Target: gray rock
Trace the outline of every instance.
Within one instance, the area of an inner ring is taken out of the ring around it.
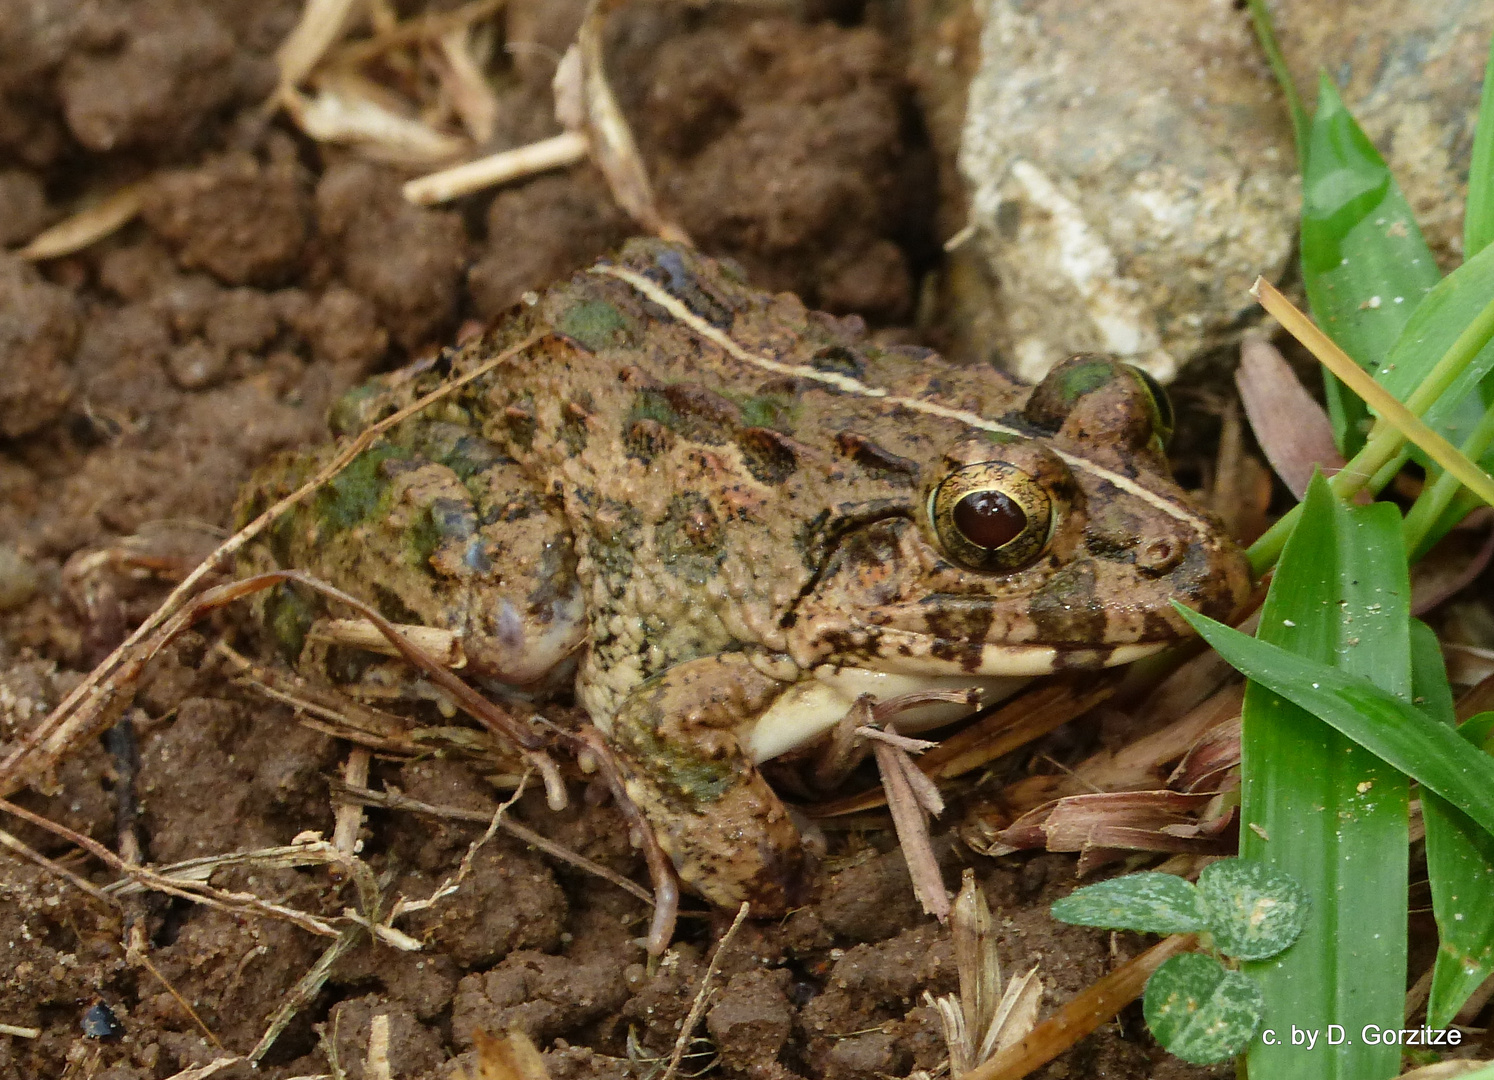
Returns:
[[[1282,51],[1310,110],[1316,100],[1318,71],[1326,71],[1338,84],[1343,100],[1387,162],[1409,202],[1425,236],[1445,270],[1457,265],[1462,259],[1462,224],[1471,148],[1489,42],[1494,31],[1494,3],[1489,0],[1446,0],[1433,4],[1405,3],[1401,0],[1368,0],[1354,5],[1349,19],[1342,5],[1328,0],[1296,0],[1271,4]]]
[[[958,165],[969,186],[972,235],[956,255],[950,276],[960,308],[990,307],[991,315],[965,331],[984,353],[1029,382],[1072,351],[1114,352],[1167,380],[1192,357],[1233,340],[1257,316],[1247,288],[1258,274],[1277,279],[1287,270],[1293,249],[1299,195],[1291,136],[1285,112],[1244,13],[1223,0],[1119,0],[1101,5],[1085,0],[975,0],[983,21],[981,63],[970,87]]]

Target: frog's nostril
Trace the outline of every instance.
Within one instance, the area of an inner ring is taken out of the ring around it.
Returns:
[[[1135,548],[1135,563],[1139,570],[1150,575],[1159,575],[1173,568],[1181,559],[1184,553],[1184,545],[1172,537],[1153,537],[1142,542]]]

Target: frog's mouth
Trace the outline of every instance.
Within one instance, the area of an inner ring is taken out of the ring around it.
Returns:
[[[1077,647],[1058,647],[1050,645],[1003,644],[966,640],[948,640],[910,631],[881,628],[874,633],[874,644],[862,662],[870,669],[906,675],[963,675],[977,677],[1029,678],[1070,670],[1090,670],[1125,665],[1158,652],[1176,640]]]

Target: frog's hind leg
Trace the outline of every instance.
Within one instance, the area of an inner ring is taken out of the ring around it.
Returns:
[[[756,916],[777,916],[806,899],[810,873],[801,839],[785,808],[738,741],[738,732],[765,710],[787,685],[756,670],[744,654],[725,654],[684,662],[641,684],[629,694],[612,720],[610,740],[630,799],[643,811],[682,879],[712,903],[731,910],[747,900]]]

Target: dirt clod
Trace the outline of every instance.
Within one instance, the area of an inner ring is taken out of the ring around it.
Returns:
[[[793,1015],[784,990],[791,978],[788,971],[780,969],[774,972],[748,971],[734,976],[707,1015],[707,1027],[727,1068],[741,1071],[775,1062],[793,1028]]]
[[[451,211],[420,209],[406,202],[400,194],[398,177],[386,169],[356,161],[330,166],[315,189],[320,232],[348,284],[372,301],[394,340],[411,350],[453,329],[467,258],[467,241],[461,218]],[[399,259],[390,259],[390,252],[400,252]]]
[[[307,179],[292,158],[283,154],[270,163],[262,163],[247,153],[235,152],[213,160],[199,168],[168,173],[153,183],[145,201],[144,215],[151,228],[175,249],[182,267],[205,270],[227,285],[273,285],[287,278],[295,268],[308,235],[311,205]]]
[[[79,307],[69,291],[44,281],[32,267],[12,256],[0,255],[0,372],[0,436],[11,438],[30,434],[60,416],[71,395],[74,381],[68,362],[76,345],[79,327]]]

